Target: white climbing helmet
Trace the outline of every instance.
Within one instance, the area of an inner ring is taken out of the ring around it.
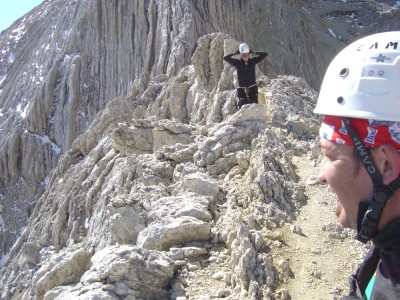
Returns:
[[[400,31],[395,31],[375,34],[360,39],[354,42],[341,51],[332,61],[327,70],[322,83],[316,107],[314,112],[318,114],[370,119],[393,121],[400,121]]]
[[[246,43],[242,43],[241,45],[240,43],[239,50],[240,54],[246,54],[250,53],[250,48]]]

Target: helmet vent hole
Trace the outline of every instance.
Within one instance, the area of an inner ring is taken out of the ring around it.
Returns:
[[[343,78],[347,76],[349,72],[349,70],[346,66],[346,68],[342,68],[339,74],[341,78],[342,77]]]
[[[340,95],[337,99],[337,101],[340,105],[341,104],[344,102],[344,98],[341,96]]]

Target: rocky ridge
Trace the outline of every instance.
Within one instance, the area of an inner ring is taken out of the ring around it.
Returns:
[[[227,6],[206,1],[197,5],[184,1],[98,1],[95,5],[89,2],[52,0],[46,2],[31,14],[1,34],[2,56],[0,73],[1,132],[0,165],[2,269],[0,275],[2,297],[8,299],[61,299],[70,298],[95,299],[175,299],[188,296],[192,287],[185,278],[187,274],[208,266],[225,263],[226,272],[215,275],[216,280],[223,279],[224,288],[207,297],[239,299],[289,299],[290,291],[277,289],[290,276],[274,259],[274,248],[285,242],[276,230],[296,218],[299,208],[306,203],[305,192],[292,161],[294,155],[319,161],[315,146],[318,121],[312,113],[317,93],[300,77],[274,75],[288,73],[303,75],[315,84],[332,53],[358,35],[368,33],[378,26],[390,30],[398,17],[398,8],[380,3],[384,9],[368,13],[355,3],[317,1],[261,5],[257,0],[246,6],[240,1],[233,1]],[[248,43],[270,50],[270,57],[259,69],[260,103],[235,112],[235,70],[222,62],[222,56],[233,51],[250,31]],[[301,33],[275,37],[276,32],[267,33],[268,23],[287,28],[305,28]],[[326,22],[334,26],[338,18],[355,20],[354,12],[363,24],[333,27],[340,35],[327,31]],[[384,17],[376,21],[372,16],[377,13],[390,16],[393,23]],[[314,47],[309,47],[314,40],[323,41]],[[321,19],[309,19],[317,11]],[[371,7],[375,7],[375,1],[365,1]]]
[[[298,208],[305,203],[304,189],[300,184],[289,157],[306,153],[315,142],[317,123],[311,112],[316,95],[300,77],[280,77],[265,87],[264,93],[271,95],[267,105],[251,105],[229,116],[223,122],[206,125],[188,125],[172,120],[160,120],[132,119],[138,106],[129,97],[115,100],[96,118],[97,122],[75,141],[71,149],[63,155],[49,179],[48,187],[36,206],[26,230],[14,247],[2,270],[3,294],[5,298],[63,299],[74,296],[118,299],[168,299],[179,292],[167,288],[167,283],[180,282],[179,271],[187,267],[187,260],[200,257],[210,263],[217,262],[222,248],[228,251],[225,258],[231,262],[230,286],[234,298],[272,297],[278,280],[262,230],[272,235],[275,229],[294,219]],[[154,274],[155,278],[139,276],[144,272]],[[295,111],[303,111],[302,117],[296,116]],[[294,111],[281,109],[290,106]],[[285,124],[275,128],[274,123]]]
[[[27,224],[36,203],[46,189],[50,173],[57,165],[61,155],[70,149],[75,139],[96,122],[97,115],[113,99],[130,95],[142,109],[137,109],[133,118],[175,119],[185,124],[206,124],[210,122],[220,122],[233,111],[233,105],[225,106],[222,111],[216,106],[234,101],[234,81],[230,80],[233,69],[225,67],[221,58],[238,44],[223,45],[225,39],[248,42],[256,50],[267,50],[270,56],[260,64],[260,71],[271,79],[282,73],[304,77],[316,90],[329,61],[336,52],[357,37],[373,32],[397,29],[399,13],[395,1],[297,1],[293,2],[251,1],[245,5],[243,1],[237,0],[224,4],[212,1],[124,1],[72,1],[48,0],[0,34],[1,55],[0,60],[0,184],[2,219],[0,223],[0,251],[2,261]],[[210,35],[219,33],[218,37],[210,39]],[[199,47],[205,51],[195,51]]]

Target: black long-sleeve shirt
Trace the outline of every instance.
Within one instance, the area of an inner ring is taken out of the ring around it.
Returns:
[[[400,299],[400,217],[390,222],[372,239],[373,243],[368,254],[360,266],[356,273],[351,276],[351,283],[350,296],[342,298],[343,300],[352,299],[360,299],[359,294],[364,295],[366,289],[371,279],[371,276],[375,276],[375,279],[370,298],[372,300],[385,300]]]
[[[248,87],[252,85],[256,84],[256,77],[255,68],[256,64],[262,61],[269,53],[263,52],[252,52],[256,56],[251,57],[246,63],[242,58],[238,59],[231,57],[237,54],[235,53],[229,54],[223,57],[224,60],[233,66],[236,67],[237,71],[238,82],[240,87]]]

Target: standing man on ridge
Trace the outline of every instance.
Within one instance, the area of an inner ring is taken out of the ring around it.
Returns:
[[[258,103],[258,88],[256,84],[256,75],[255,68],[256,64],[262,61],[269,53],[263,52],[253,52],[250,48],[246,43],[242,43],[236,51],[223,57],[224,60],[233,66],[237,69],[237,75],[238,79],[239,87],[237,87],[237,95],[239,99],[237,106],[239,110],[244,104]],[[240,59],[233,58],[232,56],[240,54]]]
[[[332,61],[325,74],[316,107],[314,112],[324,115],[320,131],[320,148],[324,157],[324,166],[318,178],[320,183],[329,185],[332,191],[337,196],[336,213],[339,223],[345,227],[357,230],[356,239],[364,243],[372,241],[370,250],[358,269],[350,278],[350,294],[341,300],[359,299],[378,300],[400,299],[400,31],[374,34],[363,38],[344,48]]]

